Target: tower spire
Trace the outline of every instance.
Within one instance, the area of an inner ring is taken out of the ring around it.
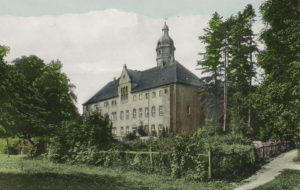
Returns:
[[[174,52],[176,49],[174,45],[174,43],[172,39],[169,35],[169,28],[167,24],[166,23],[166,17],[165,20],[163,28],[162,27],[163,34],[159,39],[157,43],[156,51],[157,53],[157,59],[156,57],[157,62],[157,66],[163,66],[173,64],[175,60],[174,56]]]

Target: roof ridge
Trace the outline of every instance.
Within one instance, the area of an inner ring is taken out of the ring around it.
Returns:
[[[142,71],[127,69],[128,74],[130,75],[131,81],[137,84],[133,86],[132,90],[135,92],[143,91],[146,89],[157,88],[157,87],[176,83],[180,83],[194,86],[199,87],[203,86],[203,85],[197,76],[177,61],[172,64],[161,67],[156,66]],[[94,96],[84,103],[84,105],[106,100],[106,99],[113,98],[118,96],[117,86],[118,84],[113,81],[110,81],[94,95]]]

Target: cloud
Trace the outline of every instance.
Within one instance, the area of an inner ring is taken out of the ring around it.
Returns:
[[[54,59],[58,59],[62,61],[63,65],[63,70],[77,87],[76,91],[78,96],[78,107],[81,112],[81,104],[97,92],[103,86],[114,78],[119,76],[124,64],[131,69],[142,70],[156,66],[155,51],[156,43],[162,32],[163,20],[150,18],[145,16],[130,12],[131,13],[113,9],[91,12],[83,14],[67,14],[56,16],[26,17],[6,16],[0,16],[0,44],[9,46],[12,49],[7,59],[10,61],[23,55],[36,55],[48,62]],[[195,70],[196,61],[199,59],[197,53],[203,51],[204,47],[198,39],[198,36],[203,34],[203,30],[207,25],[210,16],[204,15],[190,16],[172,17],[168,18],[167,23],[170,29],[170,35],[173,39],[176,47],[175,58],[193,72],[199,76],[200,72]]]

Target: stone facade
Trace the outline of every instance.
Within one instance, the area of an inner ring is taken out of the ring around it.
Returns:
[[[110,82],[85,103],[83,105],[83,113],[88,114],[94,111],[98,111],[103,115],[108,115],[113,124],[113,134],[119,139],[141,127],[146,131],[148,135],[155,136],[159,136],[163,130],[171,135],[175,135],[188,133],[192,133],[200,128],[204,119],[204,115],[201,106],[201,101],[200,90],[203,86],[198,78],[175,60],[174,55],[175,48],[174,43],[168,33],[169,29],[166,23],[163,28],[163,36],[158,40],[156,49],[157,55],[157,66],[144,71],[138,71],[127,69],[125,64],[119,78]]]

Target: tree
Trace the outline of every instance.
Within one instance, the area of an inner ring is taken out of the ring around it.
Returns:
[[[253,64],[254,64],[252,56],[255,51],[257,51],[256,44],[254,41],[254,35],[252,29],[252,25],[254,21],[255,15],[254,9],[251,5],[247,5],[243,12],[239,12],[237,16],[233,16],[226,21],[227,27],[228,50],[230,61],[228,68],[228,82],[229,98],[230,124],[231,130],[235,133],[244,132],[245,130],[247,118],[250,107],[249,104],[249,96],[252,88],[252,84],[251,82],[254,75],[254,69]],[[250,121],[249,117],[247,121]]]
[[[222,26],[222,19],[220,15],[216,11],[209,22],[208,28],[204,29],[205,33],[204,35],[199,37],[202,42],[206,44],[205,53],[199,53],[204,56],[203,60],[197,62],[199,66],[201,66],[202,73],[205,76],[200,79],[206,84],[209,95],[207,95],[207,103],[206,108],[207,112],[211,112],[212,113],[207,113],[207,117],[211,120],[216,123],[220,123],[221,113],[221,96],[222,98],[221,88],[223,75],[222,72],[224,69],[224,65],[222,61],[222,52],[224,37],[224,32]],[[209,108],[212,107],[212,109]]]
[[[1,133],[1,137],[5,137],[7,138],[13,136],[13,130],[12,126],[13,124],[13,117],[12,119],[13,108],[11,104],[13,92],[12,90],[13,86],[11,83],[11,78],[9,75],[10,67],[7,63],[4,58],[8,53],[9,52],[9,48],[5,46],[0,46],[0,127],[2,132]]]
[[[28,57],[23,57],[15,60],[9,71],[10,86],[9,93],[11,91],[9,104],[11,104],[12,111],[8,114],[12,120],[15,131],[15,135],[28,140],[30,142],[35,146],[34,140],[33,142],[31,137],[42,137],[54,135],[58,127],[63,121],[68,120],[75,119],[79,117],[78,113],[69,93],[69,79],[61,72],[62,64],[58,61],[54,61],[47,65],[39,58],[35,56],[30,56]]]
[[[255,112],[261,124],[258,133],[258,137],[266,139],[267,138],[292,139],[300,141],[300,61],[300,30],[299,32],[300,24],[300,14],[297,0],[267,0],[260,8],[263,20],[266,26],[265,30],[261,33],[261,38],[267,48],[259,54],[258,61],[259,65],[265,70],[266,79],[256,92],[252,97]]]

